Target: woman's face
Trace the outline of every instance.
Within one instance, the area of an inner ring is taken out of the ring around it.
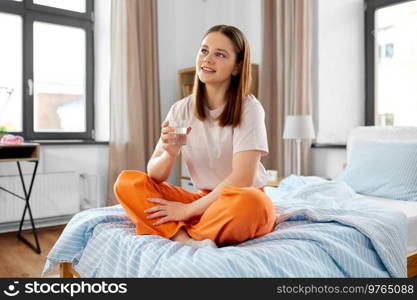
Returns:
[[[211,32],[203,40],[196,59],[196,69],[199,79],[206,84],[218,84],[230,80],[231,76],[238,74],[238,65],[236,62],[236,53],[232,41],[225,35],[219,32]]]

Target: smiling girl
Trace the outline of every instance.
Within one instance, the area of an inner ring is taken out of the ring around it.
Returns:
[[[241,31],[234,26],[218,25],[213,27],[204,35],[196,60],[196,73],[192,95],[177,102],[172,106],[165,120],[162,124],[161,137],[147,166],[147,174],[137,171],[128,170],[121,172],[115,184],[115,194],[131,219],[136,225],[136,234],[153,234],[198,247],[221,245],[240,242],[270,233],[275,226],[275,214],[273,204],[262,190],[267,180],[266,172],[260,160],[262,156],[268,154],[268,149],[263,107],[257,99],[249,93],[251,81],[250,49],[247,40]],[[180,151],[184,159],[194,184],[199,190],[196,194],[165,182],[169,176]],[[169,136],[172,129],[169,124],[176,120],[187,120],[189,125],[187,132],[187,141],[185,146],[171,144]]]

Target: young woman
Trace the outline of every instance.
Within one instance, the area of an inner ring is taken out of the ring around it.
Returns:
[[[260,103],[249,91],[251,80],[250,52],[248,42],[241,31],[233,26],[217,25],[208,30],[203,39],[196,60],[196,73],[192,95],[177,102],[172,106],[165,120],[162,124],[161,137],[147,167],[147,174],[141,172],[128,170],[121,172],[115,184],[115,194],[131,219],[136,225],[136,234],[154,234],[197,247],[212,246],[240,242],[269,233],[275,228],[275,214],[273,204],[262,190],[267,180],[266,172],[259,158],[268,153],[267,137],[264,121],[264,110]],[[180,152],[183,156],[192,180],[199,192],[193,193],[165,182]],[[171,123],[176,120],[185,120],[189,122],[186,145],[181,146],[170,143]]]

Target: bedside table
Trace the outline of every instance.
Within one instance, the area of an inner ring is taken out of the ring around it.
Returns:
[[[285,178],[283,177],[279,177],[274,180],[271,180],[266,183],[265,186],[274,187],[278,187],[279,183]]]
[[[278,175],[278,171],[276,170],[266,170],[267,176],[268,176],[268,180],[265,186],[277,187],[279,184],[281,180],[282,182],[283,177],[279,177]]]

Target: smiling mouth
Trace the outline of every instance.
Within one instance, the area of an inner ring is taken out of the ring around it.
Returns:
[[[214,73],[217,71],[213,69],[208,67],[201,67],[201,71],[202,70],[206,72]]]

